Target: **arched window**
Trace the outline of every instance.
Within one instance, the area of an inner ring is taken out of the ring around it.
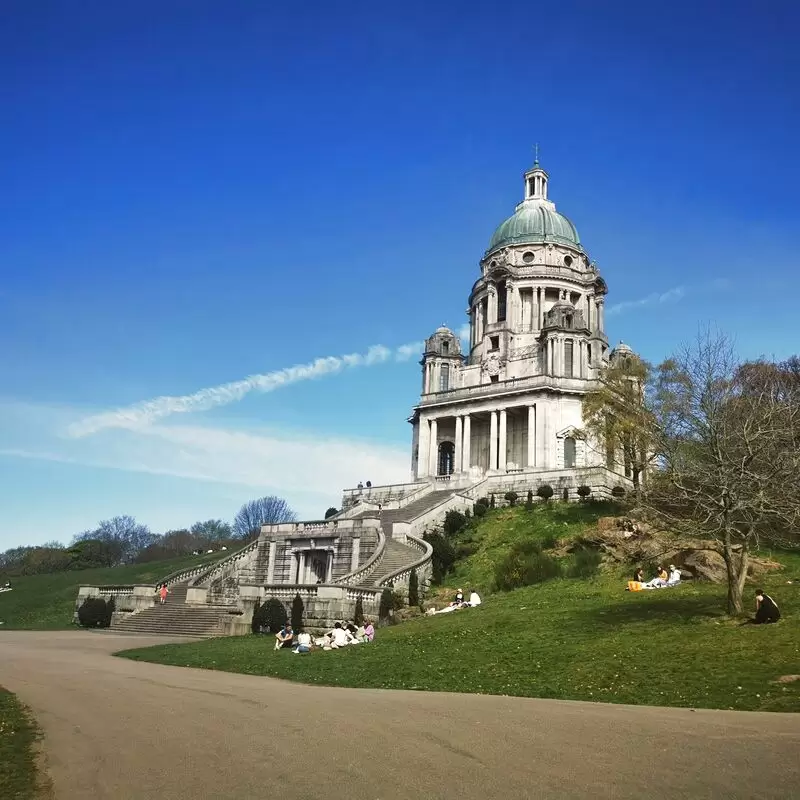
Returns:
[[[439,391],[449,391],[450,365],[448,364],[442,364],[440,367],[440,374]]]
[[[574,468],[576,465],[576,440],[572,437],[568,437],[564,439],[564,468]]]
[[[454,443],[445,441],[439,444],[438,465],[437,474],[441,476],[450,475],[454,472],[455,452]]]

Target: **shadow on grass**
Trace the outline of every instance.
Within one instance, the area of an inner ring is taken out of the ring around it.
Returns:
[[[665,594],[643,597],[640,593],[631,593],[622,601],[592,609],[587,615],[594,623],[616,626],[622,624],[659,620],[681,621],[686,623],[700,619],[721,619],[726,617],[720,598],[691,595],[680,595],[676,589],[674,594],[666,594],[674,590],[658,590]]]

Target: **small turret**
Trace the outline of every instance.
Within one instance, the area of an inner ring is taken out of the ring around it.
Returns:
[[[423,357],[421,362],[423,379],[422,394],[446,391],[455,388],[456,382],[455,377],[463,362],[460,340],[454,332],[444,325],[439,328],[426,340]]]

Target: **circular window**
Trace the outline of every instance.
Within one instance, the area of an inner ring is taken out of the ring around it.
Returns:
[[[564,264],[568,267],[572,266],[573,261],[572,257],[568,255],[564,257]]]
[[[523,260],[525,263],[529,263],[535,260],[535,256],[534,252],[528,251],[523,254]]]

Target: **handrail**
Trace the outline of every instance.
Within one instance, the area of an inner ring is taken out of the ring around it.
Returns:
[[[373,573],[385,556],[386,548],[386,538],[383,531],[380,527],[378,530],[378,542],[374,553],[362,566],[344,575],[338,582],[341,585],[358,585],[359,582],[367,578]]]
[[[410,574],[412,570],[418,569],[432,560],[433,548],[430,544],[422,539],[407,533],[406,537],[412,541],[412,546],[419,550],[421,547],[424,552],[421,558],[409,565],[406,565],[382,577],[376,584],[377,587],[383,587],[405,576],[406,573]]]
[[[241,557],[248,554],[257,548],[261,538],[257,538],[239,550],[235,551],[225,558],[219,560],[203,571],[196,575],[189,583],[189,587],[195,587],[214,572],[219,569],[237,560]]]

